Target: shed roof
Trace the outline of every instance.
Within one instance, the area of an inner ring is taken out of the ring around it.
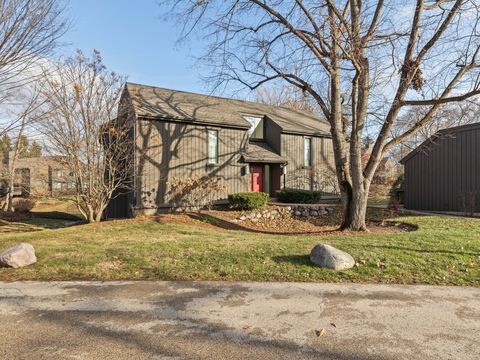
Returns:
[[[282,164],[287,162],[289,160],[285,157],[283,157],[278,154],[267,144],[263,142],[250,142],[247,147],[246,151],[243,155],[243,160],[246,162],[272,163],[277,163]]]
[[[137,117],[142,118],[185,122],[232,127],[247,129],[251,127],[250,123],[244,119],[244,116],[266,116],[276,123],[285,133],[303,134],[314,136],[330,136],[329,132],[330,126],[326,121],[312,112],[304,111],[252,102],[193,93],[132,83],[126,83],[126,89],[131,98]]]
[[[410,159],[415,156],[423,149],[428,145],[432,144],[439,138],[446,135],[449,135],[463,131],[469,131],[477,129],[480,129],[480,122],[469,124],[459,126],[442,129],[438,131],[433,135],[426,140],[421,144],[400,160],[400,163],[403,164]]]

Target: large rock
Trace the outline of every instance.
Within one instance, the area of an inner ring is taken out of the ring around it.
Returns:
[[[8,249],[4,252],[0,253],[0,266],[7,267],[18,268],[26,266],[34,263],[38,260],[35,255],[35,251],[32,245],[28,243],[20,243]]]
[[[317,244],[312,250],[310,254],[310,259],[312,263],[318,266],[337,270],[341,270],[351,268],[355,265],[355,261],[351,255],[336,248],[329,245],[323,244]]]

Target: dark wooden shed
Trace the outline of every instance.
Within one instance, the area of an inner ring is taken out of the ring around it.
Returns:
[[[406,209],[460,212],[467,213],[480,212],[480,122],[462,126],[441,130],[401,160],[405,170],[405,205]]]

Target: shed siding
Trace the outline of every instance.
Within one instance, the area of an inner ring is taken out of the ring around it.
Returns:
[[[464,128],[445,133],[440,137],[427,146],[423,147],[417,154],[409,158],[405,162],[405,206],[409,209],[466,212],[473,205],[476,212],[480,212],[480,127]]]
[[[245,171],[241,171],[244,164],[240,163],[241,152],[245,146],[245,131],[234,129],[158,121],[137,120],[136,139],[136,207],[142,209],[150,209],[169,206],[171,199],[169,184],[173,178],[210,177],[218,176],[225,180],[229,193],[244,191],[248,191],[248,177]],[[219,166],[207,166],[207,129],[218,130],[218,144]],[[221,195],[216,199],[222,199]]]
[[[288,163],[284,181],[285,187],[309,190],[323,190],[330,191],[330,189],[320,189],[321,185],[322,177],[326,176],[332,171],[334,162],[333,157],[333,145],[331,139],[318,137],[312,137],[312,168],[304,168],[304,136],[288,134],[281,134],[281,155],[288,158]]]

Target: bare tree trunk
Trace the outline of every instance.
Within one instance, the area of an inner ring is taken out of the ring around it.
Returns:
[[[21,147],[20,140],[23,134],[25,126],[26,120],[26,116],[24,113],[22,116],[21,125],[18,134],[14,151],[13,152],[13,156],[11,160],[9,158],[8,181],[8,189],[6,199],[6,212],[14,212],[13,201],[15,186],[14,184],[15,180],[15,174],[17,163],[18,158],[20,154],[23,149]]]
[[[342,195],[342,200],[344,212],[344,218],[341,226],[341,230],[350,231],[366,231],[367,229],[365,220],[367,207],[369,189],[362,186],[357,188],[353,187],[349,187]]]
[[[8,185],[7,189],[6,202],[6,211],[8,212],[12,212],[14,211],[13,204],[14,184],[14,169],[13,171],[13,175],[12,177],[12,172],[9,173]]]

